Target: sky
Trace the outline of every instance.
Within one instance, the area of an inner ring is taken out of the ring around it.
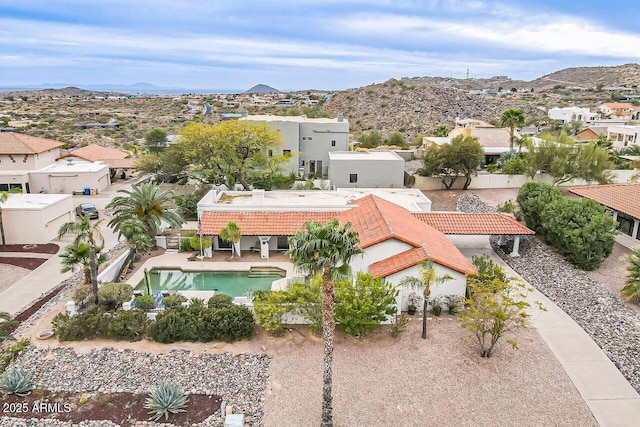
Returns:
[[[639,0],[629,0],[615,4],[600,0],[517,0],[501,1],[467,0],[382,1],[334,0],[250,0],[78,0],[62,1],[0,0],[0,88],[62,83],[78,85],[151,83],[158,86],[203,89],[245,90],[261,82],[283,91],[313,89],[338,90],[384,82],[392,78],[427,76],[485,78],[499,75],[527,81],[567,67],[617,65],[640,61]]]

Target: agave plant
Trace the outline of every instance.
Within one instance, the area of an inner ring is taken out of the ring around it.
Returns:
[[[31,377],[28,373],[20,370],[12,370],[5,373],[5,374],[0,380],[0,390],[3,394],[10,395],[16,395],[22,397],[26,396],[32,390]]]
[[[154,421],[164,416],[166,421],[170,414],[185,412],[184,408],[187,404],[189,395],[172,383],[162,383],[151,393],[145,404],[146,409],[151,409],[149,413]]]

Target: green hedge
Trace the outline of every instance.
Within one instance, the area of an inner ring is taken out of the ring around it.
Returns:
[[[61,341],[74,341],[89,340],[97,338],[106,338],[118,340],[138,341],[145,337],[149,321],[144,310],[120,310],[113,312],[105,311],[96,305],[81,312],[74,316],[70,316],[66,313],[61,313],[55,316],[52,322],[54,332]]]

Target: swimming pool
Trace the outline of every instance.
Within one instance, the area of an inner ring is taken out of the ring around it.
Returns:
[[[256,268],[249,271],[206,271],[202,272],[190,271],[183,271],[179,269],[153,269],[149,271],[152,290],[162,290],[191,291],[196,290],[213,291],[234,297],[247,296],[251,293],[260,290],[270,290],[273,281],[284,278],[286,274],[282,269],[270,268],[265,271]],[[144,278],[135,289],[145,290]]]

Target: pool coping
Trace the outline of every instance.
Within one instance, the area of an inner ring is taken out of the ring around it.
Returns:
[[[135,287],[144,279],[144,269],[150,270],[154,268],[170,269],[172,268],[190,272],[209,271],[248,271],[252,267],[277,267],[285,271],[285,277],[273,281],[272,290],[279,289],[290,279],[300,276],[292,262],[274,261],[245,261],[239,260],[235,261],[188,261],[190,253],[166,253],[161,255],[148,259],[125,281]]]

